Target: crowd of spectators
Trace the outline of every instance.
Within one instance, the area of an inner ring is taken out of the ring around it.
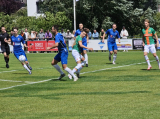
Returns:
[[[32,33],[29,33],[27,27],[24,32],[23,29],[20,34],[25,40],[25,41],[32,40],[32,41],[39,40],[37,41],[46,40],[54,40],[54,36],[55,37],[48,29],[45,33],[42,28],[39,32],[33,31],[30,32]],[[93,34],[91,31],[89,31],[88,36],[90,40],[93,39],[91,40],[97,39],[101,39],[103,38],[103,34],[105,33],[104,29],[101,29],[101,32],[98,33],[97,30],[93,30]],[[68,31],[66,33],[62,28],[60,33],[64,36],[64,37],[66,41],[73,39],[74,39],[74,35],[75,33],[74,29],[71,33],[70,30],[66,30]],[[128,31],[125,28],[124,26],[122,30],[120,33],[121,38],[126,39],[128,39],[126,38],[130,35],[128,35]],[[13,33],[11,30],[11,35],[12,37]]]

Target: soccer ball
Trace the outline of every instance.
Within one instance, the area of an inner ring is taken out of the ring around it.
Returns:
[[[26,57],[24,55],[20,55],[19,58],[20,63],[21,62],[25,62],[26,61]]]

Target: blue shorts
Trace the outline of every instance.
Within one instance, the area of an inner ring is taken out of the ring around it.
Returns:
[[[83,44],[86,48],[87,46],[87,42],[82,42],[82,46]],[[80,51],[83,52],[83,51],[88,49],[84,48],[80,48]]]
[[[111,51],[118,50],[117,45],[118,44],[114,43],[108,42],[108,50]]]
[[[27,60],[28,62],[27,57],[24,51],[25,50],[20,50],[18,51],[14,51],[15,58],[16,57],[19,61],[19,56],[22,55],[24,55],[26,58],[26,62]]]
[[[67,64],[68,62],[68,52],[66,52],[64,51],[59,53],[53,58],[59,62],[61,61],[62,66],[63,64]]]

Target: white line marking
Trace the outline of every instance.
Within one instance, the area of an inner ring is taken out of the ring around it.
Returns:
[[[29,85],[41,83],[46,82],[53,80],[54,79],[47,79],[49,80],[44,80],[36,82],[27,82],[29,83],[25,82],[28,84],[17,85],[9,87],[3,88],[0,89],[1,90],[5,90],[13,88],[18,87]],[[104,70],[118,68],[123,67],[127,67],[132,65],[136,65],[140,63],[135,63],[133,64],[120,66],[109,68],[102,69],[98,70],[85,72],[79,74],[93,73],[91,72],[103,71]],[[59,78],[54,78],[57,79]],[[153,61],[152,60],[152,62],[153,62]]]
[[[22,81],[18,81],[8,80],[0,79],[0,81],[9,82],[24,82]]]

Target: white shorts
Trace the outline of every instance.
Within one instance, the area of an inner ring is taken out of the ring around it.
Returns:
[[[72,55],[74,58],[76,62],[81,61],[81,54],[76,50],[72,50]]]
[[[144,52],[148,52],[147,53],[151,52],[152,54],[155,53],[156,53],[156,49],[154,44],[150,45],[145,45],[144,48]]]

